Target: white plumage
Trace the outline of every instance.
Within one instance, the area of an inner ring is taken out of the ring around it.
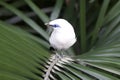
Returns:
[[[56,19],[54,20],[49,22],[47,25],[52,27],[53,29],[53,30],[50,36],[49,40],[50,44],[54,49],[59,50],[65,50],[72,46],[76,41],[76,38],[74,30],[72,26],[69,22],[64,19]]]

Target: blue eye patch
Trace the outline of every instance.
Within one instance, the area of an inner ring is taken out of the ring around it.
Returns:
[[[55,25],[49,25],[55,28],[60,27],[58,24],[53,24]]]

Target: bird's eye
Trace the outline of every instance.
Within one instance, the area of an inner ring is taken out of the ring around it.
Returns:
[[[61,27],[57,24],[55,24],[53,25],[51,26],[56,28],[57,27]]]

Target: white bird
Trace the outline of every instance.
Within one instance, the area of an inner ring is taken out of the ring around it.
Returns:
[[[51,34],[49,40],[49,44],[50,42],[51,47],[58,51],[66,50],[72,46],[76,41],[76,37],[73,27],[69,22],[64,19],[56,19],[54,20],[53,20],[48,23],[47,22],[47,26],[49,26],[53,28],[53,30]]]

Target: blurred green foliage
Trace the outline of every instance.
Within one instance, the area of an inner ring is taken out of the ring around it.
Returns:
[[[119,80],[120,78],[120,41],[120,0],[16,0],[0,0],[0,80],[41,80],[45,77],[46,71],[52,62],[51,59],[52,53],[48,50],[49,46],[48,40],[49,36],[49,33],[44,23],[48,22],[57,18],[63,18],[69,21],[74,27],[75,31],[77,35],[77,42],[72,48],[67,51],[69,53],[67,56],[72,58],[74,61],[68,60],[69,64],[65,60],[61,60],[56,64],[55,64],[52,70],[49,74],[51,76],[47,77],[51,80],[108,80]]]

